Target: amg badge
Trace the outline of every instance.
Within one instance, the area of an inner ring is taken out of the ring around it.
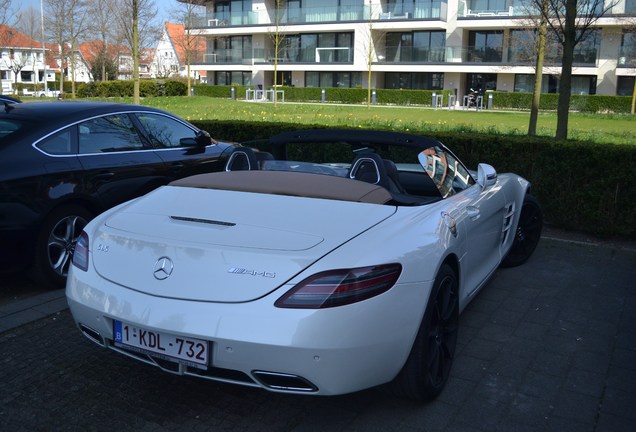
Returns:
[[[249,269],[234,267],[228,270],[228,273],[248,275],[256,276],[260,276],[270,278],[274,278],[276,277],[276,273],[264,271],[258,271]]]

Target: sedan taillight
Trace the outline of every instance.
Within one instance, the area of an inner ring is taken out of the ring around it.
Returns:
[[[88,236],[86,232],[82,232],[77,241],[75,247],[72,259],[72,264],[76,267],[86,272],[88,268],[89,254],[89,240]]]
[[[276,301],[275,306],[282,308],[303,308],[314,309],[327,308],[345,305],[365,300],[385,292],[394,285],[401,273],[402,268],[401,264],[389,264],[352,269],[343,269],[321,272],[304,280]]]

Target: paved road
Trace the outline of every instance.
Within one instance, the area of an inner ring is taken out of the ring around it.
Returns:
[[[79,335],[67,310],[0,333],[0,429],[10,431],[90,430],[295,431],[636,431],[636,252],[544,239],[530,262],[516,269],[501,269],[461,317],[459,348],[448,386],[437,400],[426,405],[395,399],[377,390],[330,398],[292,396],[171,375],[100,348]],[[0,301],[0,310],[7,319],[8,303]]]

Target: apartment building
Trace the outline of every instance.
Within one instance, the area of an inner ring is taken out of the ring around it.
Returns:
[[[279,85],[307,87],[366,87],[369,80],[372,88],[401,89],[451,89],[462,95],[470,88],[514,92],[531,91],[534,85],[534,25],[528,18],[529,0],[209,0],[201,0],[206,12],[197,16],[191,31],[206,38],[206,54],[192,67],[207,76],[209,84],[273,85],[275,69]],[[615,3],[610,12],[598,21],[586,39],[576,47],[572,92],[580,94],[631,95],[636,74],[636,0],[606,0]],[[560,68],[560,45],[550,41],[546,56],[542,92],[558,92]]]

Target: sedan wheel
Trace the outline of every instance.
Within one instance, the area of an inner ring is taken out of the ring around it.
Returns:
[[[57,287],[64,285],[77,240],[83,229],[92,218],[92,214],[83,208],[75,206],[71,206],[56,210],[45,220],[36,247],[34,276],[42,283]]]
[[[435,398],[442,390],[449,376],[456,348],[458,330],[459,310],[457,277],[449,265],[443,264],[436,278],[426,310],[425,314],[410,354],[402,370],[391,384],[392,391],[399,395],[413,399],[425,401]]]
[[[528,194],[525,197],[520,216],[513,243],[509,251],[502,261],[502,267],[513,267],[518,266],[526,262],[533,253],[537,246],[541,236],[543,221],[543,214],[539,202],[532,196]]]

